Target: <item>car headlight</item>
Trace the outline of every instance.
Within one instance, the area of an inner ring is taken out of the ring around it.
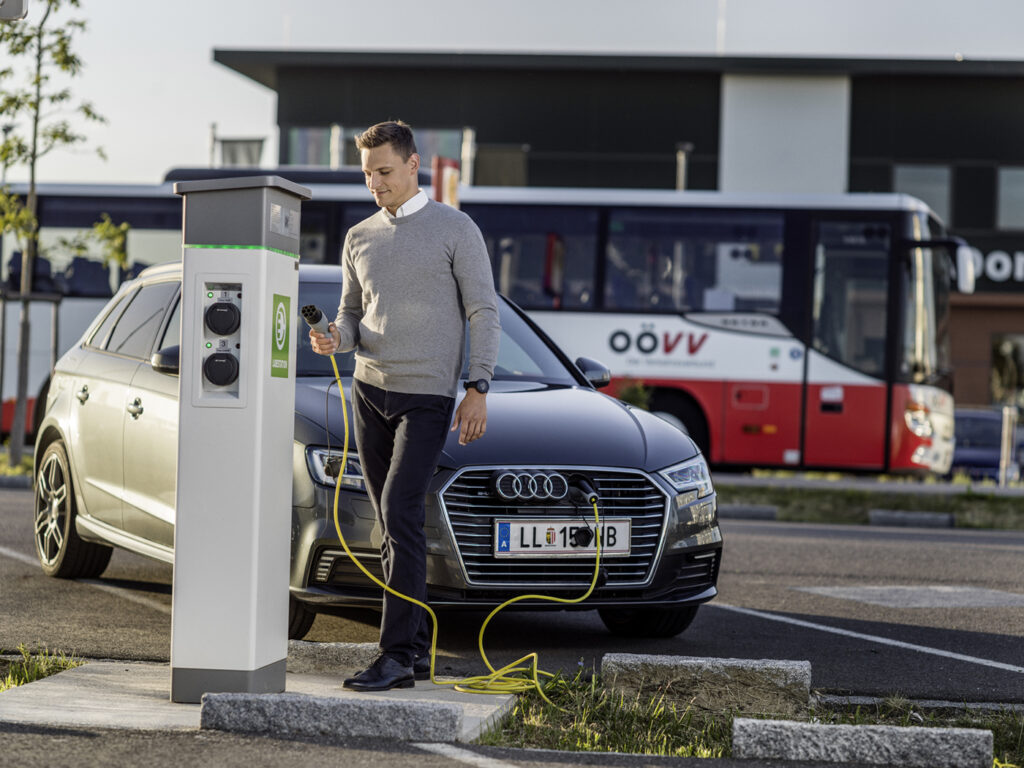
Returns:
[[[335,486],[338,472],[341,467],[342,452],[334,449],[329,451],[325,448],[312,447],[307,449],[307,462],[311,476],[317,482],[324,485]],[[349,452],[346,458],[344,473],[340,480],[341,487],[362,491],[366,489],[359,459],[356,454]]]
[[[680,500],[677,496],[677,503],[685,504],[702,497],[710,495],[713,491],[713,487],[709,470],[706,462],[703,456],[699,455],[687,461],[664,469],[660,473],[681,496],[688,497]]]

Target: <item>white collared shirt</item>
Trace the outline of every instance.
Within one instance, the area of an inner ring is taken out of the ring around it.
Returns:
[[[381,209],[387,218],[392,219],[410,215],[418,211],[427,205],[428,201],[428,197],[421,188],[417,193],[402,205],[398,207],[394,215],[385,207]]]

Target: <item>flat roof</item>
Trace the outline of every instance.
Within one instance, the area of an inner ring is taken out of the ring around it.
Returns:
[[[921,58],[853,58],[831,57],[614,55],[582,54],[468,53],[444,52],[306,50],[298,49],[214,49],[213,60],[276,91],[278,69],[283,68],[357,69],[362,68],[465,70],[491,69],[518,70],[630,71],[683,72],[726,74],[998,76],[1003,77],[1024,76],[1024,60],[960,58],[937,59]]]

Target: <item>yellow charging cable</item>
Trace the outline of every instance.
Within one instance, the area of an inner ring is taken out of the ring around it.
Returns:
[[[435,612],[426,604],[389,587],[368,570],[350,550],[341,531],[339,519],[339,505],[341,482],[347,461],[350,431],[343,387],[334,354],[330,357],[341,397],[344,426],[344,438],[342,460],[335,482],[333,517],[336,531],[342,547],[350,559],[370,580],[389,593],[423,608],[430,615],[432,622],[432,637],[430,653],[430,681],[437,685],[451,685],[459,692],[490,694],[514,694],[536,689],[543,699],[554,706],[553,702],[546,696],[539,678],[555,679],[555,674],[538,670],[538,653],[533,652],[499,669],[493,667],[484,650],[483,639],[488,624],[497,613],[506,607],[522,600],[537,599],[566,604],[578,603],[588,598],[596,587],[599,573],[601,551],[600,520],[597,503],[593,502],[596,536],[596,553],[594,573],[589,587],[581,597],[565,598],[535,594],[525,594],[511,598],[493,609],[482,624],[478,638],[479,652],[490,674],[449,681],[438,681],[435,677],[435,663],[438,621]]]

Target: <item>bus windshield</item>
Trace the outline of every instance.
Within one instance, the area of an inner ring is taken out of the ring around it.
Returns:
[[[899,376],[902,381],[935,385],[951,391],[950,314],[950,289],[952,277],[952,264],[951,255],[947,246],[911,248],[903,262],[902,276],[903,286],[903,314],[904,318]]]

